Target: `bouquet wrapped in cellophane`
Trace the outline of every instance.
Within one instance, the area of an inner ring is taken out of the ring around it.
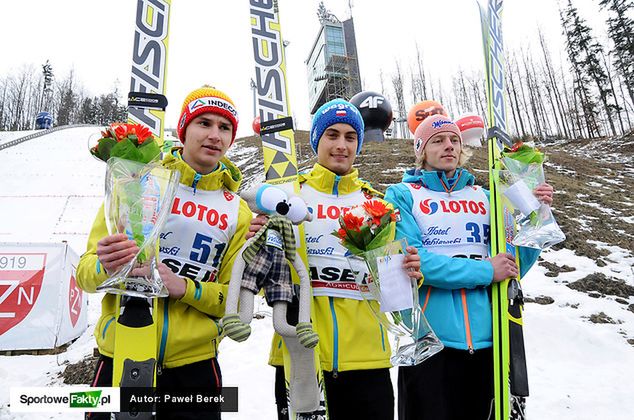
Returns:
[[[391,361],[394,366],[411,366],[416,365],[441,350],[443,346],[429,325],[418,302],[418,284],[416,280],[408,276],[403,266],[407,244],[406,240],[390,241],[393,235],[396,216],[391,206],[381,199],[372,199],[352,208],[339,218],[340,228],[332,234],[340,239],[342,245],[348,249],[352,255],[347,257],[362,296],[379,322],[391,333],[394,339]]]
[[[107,163],[105,189],[104,213],[109,234],[124,233],[137,244],[139,251],[133,260],[121,267],[96,289],[110,293],[141,297],[157,297],[169,295],[157,271],[159,236],[168,214],[177,189],[180,173],[163,167],[158,161],[160,157],[160,149],[155,139],[145,126],[134,124],[113,124],[101,133],[101,137],[91,150],[92,155]]]
[[[502,154],[501,161],[504,168],[497,173],[498,185],[507,201],[515,211],[516,231],[512,243],[517,246],[531,247],[543,250],[565,240],[565,235],[558,225],[548,204],[539,202],[532,192],[538,185],[546,182],[543,167],[545,155],[536,148],[521,142],[510,148],[506,148]]]

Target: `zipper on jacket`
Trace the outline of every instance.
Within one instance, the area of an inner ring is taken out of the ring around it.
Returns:
[[[329,301],[333,322],[333,338],[334,336],[333,345],[333,378],[337,378],[338,374],[338,327],[336,314],[334,306],[334,298],[329,296]]]
[[[103,329],[102,334],[102,338],[105,339],[106,332],[111,323],[115,320],[115,317],[113,315],[106,323]]]
[[[340,181],[341,177],[342,176],[336,175],[335,176],[335,180],[333,186],[332,194],[333,194],[336,196],[338,196],[338,185]]]
[[[465,325],[466,341],[467,339],[468,350],[470,354],[474,353],[469,319],[468,312],[466,296],[466,292],[464,288],[461,291],[462,304],[463,308],[463,313]]]
[[[160,347],[158,363],[157,364],[157,374],[160,374],[163,361],[165,354],[167,337],[168,333],[169,325],[169,318],[168,314],[169,298],[164,298],[163,328]]]
[[[192,185],[193,189],[193,193],[195,196],[196,192],[197,185],[202,176],[202,175],[198,173],[196,173],[194,177]]]

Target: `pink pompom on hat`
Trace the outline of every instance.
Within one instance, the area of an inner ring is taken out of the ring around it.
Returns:
[[[414,134],[414,148],[417,158],[421,156],[428,141],[435,135],[439,133],[446,133],[444,132],[452,133],[458,136],[462,143],[462,138],[460,130],[456,124],[447,116],[436,114],[437,115],[432,115],[424,119],[417,127]]]

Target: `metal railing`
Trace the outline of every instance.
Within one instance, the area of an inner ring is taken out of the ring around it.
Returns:
[[[49,134],[53,132],[62,130],[66,129],[82,127],[101,127],[100,125],[90,124],[72,124],[70,125],[59,126],[49,129],[41,130],[35,133],[30,134],[26,136],[3,143],[0,144],[0,150],[2,150],[19,144],[29,140]]]

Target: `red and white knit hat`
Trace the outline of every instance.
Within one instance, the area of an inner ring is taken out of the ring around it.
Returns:
[[[188,124],[197,116],[206,113],[212,113],[220,115],[228,119],[232,124],[232,137],[231,144],[235,139],[238,123],[238,114],[233,102],[225,93],[210,86],[206,85],[191,92],[186,98],[183,104],[177,130],[178,137],[184,144],[185,140],[185,131]]]
[[[417,127],[414,134],[414,148],[417,159],[422,155],[424,149],[428,141],[436,134],[446,132],[456,134],[462,142],[462,139],[460,131],[457,125],[447,116],[436,114],[437,115],[432,115],[424,119]]]

